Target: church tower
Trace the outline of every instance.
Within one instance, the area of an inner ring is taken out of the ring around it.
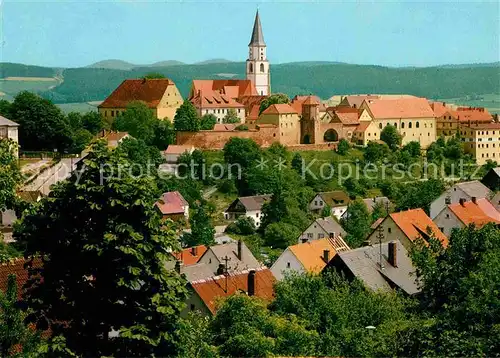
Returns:
[[[247,78],[253,82],[259,95],[270,95],[270,66],[266,54],[266,46],[263,35],[259,14],[257,10],[251,39],[249,45],[249,56],[246,62],[246,70]]]

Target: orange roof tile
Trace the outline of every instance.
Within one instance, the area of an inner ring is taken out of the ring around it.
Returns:
[[[312,241],[291,246],[288,248],[296,257],[301,263],[306,271],[312,273],[320,273],[327,263],[323,259],[324,250],[329,250],[329,261],[335,256],[336,252],[335,248],[332,243],[327,237],[323,239],[313,240]]]
[[[190,97],[194,97],[200,90],[209,92],[214,91],[227,95],[234,99],[238,97],[245,96],[250,96],[257,95],[257,92],[251,80],[193,80],[192,84],[191,95]],[[229,92],[224,92],[227,90]]]
[[[490,113],[484,108],[461,107],[458,107],[455,112],[460,122],[472,121],[473,122],[492,122],[493,119]]]
[[[191,282],[191,286],[212,313],[216,313],[216,304],[219,298],[228,297],[241,291],[248,292],[248,277],[249,271],[246,270],[239,273],[228,275],[226,281],[226,276],[221,275],[206,279]],[[255,296],[267,300],[272,300],[274,295],[274,284],[276,280],[270,269],[264,268],[260,269],[255,269]]]
[[[163,194],[160,200],[155,203],[155,204],[163,215],[180,214],[184,214],[184,209],[188,204],[181,194],[177,191],[172,192],[167,192]]]
[[[453,110],[452,109],[446,106],[444,102],[430,102],[429,104],[433,111],[434,111],[435,117],[439,117],[443,116],[446,112]]]
[[[270,106],[266,109],[266,110],[261,113],[263,114],[298,114],[298,112],[288,104],[274,104]]]
[[[359,118],[359,113],[358,109],[345,106],[341,106],[337,107],[331,107],[327,108],[327,112],[333,117],[337,117],[343,124],[348,125],[355,125],[360,123]]]
[[[119,141],[129,136],[130,135],[126,132],[110,132],[104,137],[109,141]]]
[[[259,104],[254,104],[246,117],[247,120],[257,120],[259,116],[260,109],[260,105]]]
[[[28,269],[23,266],[31,260],[23,258],[17,258],[7,262],[0,264],[0,291],[5,292],[7,288],[8,280],[8,276],[12,274],[16,276],[17,289],[18,293],[18,299],[22,296],[23,291],[23,287],[29,279],[29,274]],[[33,267],[38,268],[42,267],[42,260],[36,257],[33,261]]]
[[[215,124],[213,130],[216,131],[232,131],[236,128],[236,124]]]
[[[434,118],[435,115],[428,102],[425,98],[399,98],[395,99],[378,99],[368,100],[365,102],[368,106],[374,118]]]
[[[370,121],[361,121],[363,122],[359,122],[359,124],[355,130],[355,132],[361,132],[361,133],[366,131],[372,122]]]
[[[197,108],[244,108],[244,105],[237,102],[231,96],[219,93],[219,92],[211,90],[200,90],[195,96],[190,99],[191,103]]]
[[[483,198],[481,199],[477,199],[476,203],[469,201],[463,203],[459,203],[453,204],[448,205],[449,209],[466,225],[475,224],[475,226],[480,227],[484,226],[485,224],[493,222],[494,223],[500,224],[500,214],[492,204],[487,200],[488,199]]]
[[[166,154],[182,154],[186,152],[191,153],[193,150],[194,152],[194,147],[189,145],[176,145],[170,144],[164,152]]]
[[[156,108],[159,104],[168,86],[176,86],[170,79],[127,79],[122,82],[98,107],[101,108],[125,108],[131,101],[143,101],[151,108]]]
[[[436,238],[446,247],[448,244],[448,240],[445,235],[441,232],[432,220],[422,209],[418,208],[419,209],[414,209],[390,214],[390,216],[398,226],[405,234],[410,241],[413,241],[427,234],[427,228],[429,227]]]
[[[294,108],[297,113],[302,113],[302,108],[303,104],[315,105],[319,105],[321,104],[321,100],[318,96],[310,95],[296,95],[292,100],[290,104],[291,107]]]
[[[465,128],[473,130],[483,130],[487,129],[498,130],[500,129],[500,123],[495,122],[489,123],[480,123],[476,122],[474,123],[470,123],[464,124],[466,123],[460,124],[465,126]]]
[[[182,251],[175,253],[173,253],[173,256],[178,260],[182,261],[182,262],[185,266],[190,265],[196,264],[203,254],[207,251],[207,247],[203,245],[198,245],[200,246],[196,246],[189,248],[183,249]]]

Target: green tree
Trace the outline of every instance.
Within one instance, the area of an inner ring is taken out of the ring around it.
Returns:
[[[391,151],[387,145],[371,141],[369,141],[364,151],[364,159],[369,162],[372,163],[383,160],[385,158],[389,157]]]
[[[390,213],[392,212],[392,208],[390,204],[387,204],[387,205],[380,201],[379,201],[375,203],[371,216],[372,218],[372,222],[374,222],[380,218],[382,218],[386,216]]]
[[[232,109],[229,109],[227,113],[223,118],[223,123],[230,124],[236,124],[241,122],[241,119],[239,118],[235,109],[231,108]]]
[[[47,150],[51,151],[56,149],[60,152],[63,152],[71,147],[72,139],[70,128],[64,115],[59,108],[49,101],[27,91],[23,91],[16,95],[15,99],[10,108],[10,119],[19,124],[19,143],[24,150]]]
[[[342,138],[339,142],[337,148],[337,153],[341,155],[345,155],[347,154],[349,149],[350,149],[350,145],[348,141],[344,138]]]
[[[0,115],[1,115],[5,117],[10,118],[11,101],[10,103],[9,101],[2,99],[0,99]]]
[[[20,308],[18,302],[18,289],[15,274],[8,275],[6,291],[4,292],[0,291],[0,355],[3,357],[28,357],[37,356],[40,340],[40,334],[36,331],[29,327],[24,322],[25,314]]]
[[[71,153],[79,153],[81,152],[90,144],[94,137],[93,136],[88,130],[82,128],[77,130],[72,133],[73,140],[72,141],[72,145],[70,149]]]
[[[329,205],[325,205],[322,210],[321,213],[321,217],[327,217],[331,216],[331,207]]]
[[[415,141],[412,141],[403,146],[402,151],[408,152],[409,154],[412,158],[416,158],[420,157],[421,153],[421,146],[419,142]]]
[[[15,202],[16,190],[22,180],[22,176],[20,172],[15,154],[16,146],[17,144],[13,141],[4,139],[0,141],[0,211],[4,210],[8,208],[13,208],[14,202]]]
[[[346,215],[341,220],[341,224],[348,234],[346,240],[352,248],[356,248],[362,246],[366,238],[370,231],[371,222],[371,218],[365,203],[361,200],[357,200],[350,203]]]
[[[297,244],[301,231],[295,226],[291,224],[284,222],[275,222],[266,226],[265,230],[263,235],[265,244],[273,248],[279,248],[284,249],[291,245]]]
[[[359,181],[351,177],[347,179],[343,182],[343,186],[344,186],[351,197],[363,196],[366,195],[366,189],[361,185]]]
[[[206,114],[202,116],[200,122],[200,129],[203,130],[213,130],[214,127],[217,122],[217,117],[213,114]]]
[[[177,336],[178,347],[177,348],[177,357],[188,358],[212,358],[219,357],[216,347],[210,344],[212,336],[209,327],[211,320],[209,317],[203,317],[194,313],[190,313],[187,318],[181,319],[180,326]]]
[[[301,177],[303,174],[303,159],[299,152],[296,152],[293,157],[291,162],[291,166]]]
[[[250,139],[246,139],[235,137],[231,137],[229,141],[225,145],[223,149],[225,162],[228,164],[239,164],[242,168],[247,169],[256,163],[256,161],[260,159],[262,155],[260,148],[254,140]]]
[[[226,231],[226,232],[235,234],[244,235],[250,235],[255,234],[256,230],[256,227],[254,219],[250,217],[245,216],[241,216],[234,222],[227,226]]]
[[[160,150],[164,150],[171,144],[175,144],[176,137],[174,127],[171,121],[167,119],[157,120],[154,126],[154,134],[153,141],[148,144],[153,145]]]
[[[397,191],[396,204],[397,209],[401,210],[405,210],[419,208],[423,208],[428,214],[430,209],[430,204],[444,192],[445,187],[443,181],[436,179],[429,179],[429,180],[420,182],[405,184],[400,187]]]
[[[389,147],[392,150],[396,150],[400,147],[402,139],[402,138],[397,129],[395,126],[389,124],[385,126],[381,132],[380,137],[380,139],[386,143]]]
[[[164,79],[165,77],[164,75],[158,72],[152,72],[148,73],[141,78],[145,79]]]
[[[269,107],[274,104],[283,104],[290,103],[290,99],[289,98],[286,94],[280,93],[274,93],[267,97],[261,102],[259,110],[259,115]]]
[[[126,109],[120,116],[116,117],[114,124],[114,128],[118,131],[128,132],[134,138],[143,140],[150,145],[154,141],[155,135],[155,127],[158,120],[155,116],[153,111],[142,101],[133,101],[127,105]]]
[[[182,105],[178,108],[174,118],[174,127],[176,131],[186,131],[195,132],[200,130],[200,120],[194,106],[189,100],[185,100]]]
[[[127,157],[128,160],[134,164],[133,171],[134,175],[154,175],[158,166],[164,162],[160,152],[156,147],[148,146],[143,140],[132,138],[125,138],[115,150],[119,153]]]
[[[283,218],[287,217],[289,213],[288,208],[286,201],[284,192],[281,183],[276,183],[276,186],[271,197],[270,201],[265,203],[262,207],[262,219],[259,228],[263,233],[267,225],[281,221]]]
[[[500,348],[498,344],[500,337],[499,321],[500,313],[500,297],[498,293],[500,286],[500,229],[491,224],[478,229],[472,226],[452,232],[446,251],[436,239],[429,245],[420,242],[411,253],[414,264],[417,268],[417,275],[422,285],[420,301],[423,314],[430,314],[433,318],[432,324],[422,329],[419,333],[431,341],[423,355],[430,356],[494,356],[499,354]]]
[[[183,240],[186,245],[187,246],[204,245],[209,246],[214,244],[216,242],[214,240],[215,230],[211,222],[209,217],[205,211],[203,205],[198,204],[197,208],[192,211],[194,211],[189,220],[191,229],[191,234],[183,236]]]
[[[30,257],[36,255],[44,258],[43,268],[32,273],[41,275],[42,280],[31,281],[26,301],[33,313],[27,318],[42,330],[50,328],[53,334],[48,341],[49,347],[58,346],[57,337],[63,337],[69,350],[80,356],[143,356],[172,354],[175,344],[172,337],[177,328],[178,318],[186,297],[185,282],[175,270],[166,270],[164,264],[169,258],[167,251],[180,249],[174,233],[161,225],[161,217],[153,205],[159,195],[152,177],[132,175],[129,162],[118,152],[111,152],[99,141],[92,150],[82,170],[54,187],[50,199],[41,201],[34,213],[25,215],[15,233],[15,238],[26,245],[25,256]],[[118,337],[109,337],[112,331],[118,332]]]
[[[85,113],[82,117],[82,124],[83,128],[87,130],[94,135],[98,134],[98,133],[104,129],[107,129],[107,124],[103,117],[99,113],[95,111]]]

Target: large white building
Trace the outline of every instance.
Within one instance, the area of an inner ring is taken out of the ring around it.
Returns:
[[[267,61],[266,46],[264,39],[258,11],[257,11],[256,15],[251,39],[249,45],[249,56],[246,62],[246,71],[247,79],[251,80],[254,84],[258,94],[261,95],[270,95],[270,66],[268,61]]]

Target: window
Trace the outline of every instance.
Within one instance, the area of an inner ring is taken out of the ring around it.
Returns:
[[[307,238],[309,239],[313,239],[313,233],[307,233]]]
[[[416,128],[419,128],[419,123],[417,120],[416,124]]]
[[[394,127],[397,128],[397,123],[398,122],[394,123]]]
[[[405,128],[405,124],[403,121],[401,124],[401,128]]]
[[[253,73],[253,65],[251,62],[249,65],[249,73]]]
[[[190,310],[193,311],[195,310],[195,305],[194,304],[190,304]]]
[[[260,66],[260,72],[265,72],[265,68],[264,64],[261,63]]]
[[[287,262],[287,263],[286,267],[289,268],[290,268],[290,262]]]
[[[450,215],[448,214],[446,214],[446,219],[450,219]]]
[[[444,227],[439,227],[439,230],[442,232],[444,232]]]
[[[412,128],[412,122],[410,122],[409,121],[408,128]]]
[[[209,260],[209,264],[213,263],[212,262],[211,257]]]
[[[259,216],[259,213],[256,213],[256,218],[260,217]]]
[[[7,138],[8,136],[8,132],[7,127],[1,127],[0,130],[0,138]]]
[[[389,227],[388,229],[388,233],[391,233],[392,232],[392,228]]]
[[[107,113],[107,111],[108,110],[104,111],[104,116],[105,116],[109,115]]]
[[[314,203],[314,205],[318,206],[316,205],[318,205],[318,201],[316,200]]]
[[[114,117],[114,112],[112,109],[111,113],[111,117]]]
[[[324,238],[324,234],[322,233],[318,233],[318,239],[323,239]]]
[[[379,123],[379,128],[382,129],[383,125],[382,123]]]

